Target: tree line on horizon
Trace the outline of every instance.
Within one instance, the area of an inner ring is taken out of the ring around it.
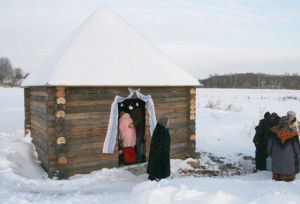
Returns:
[[[21,68],[13,68],[12,64],[8,58],[4,57],[0,57],[0,86],[8,87],[6,86],[15,87],[19,87],[24,79],[29,75],[29,73],[25,74]]]
[[[292,74],[286,73],[283,75],[277,75],[258,73],[235,73],[233,74],[223,74],[225,75],[211,74],[208,79],[199,80],[205,88],[238,88],[261,89],[291,89],[300,90],[300,76],[296,73]]]

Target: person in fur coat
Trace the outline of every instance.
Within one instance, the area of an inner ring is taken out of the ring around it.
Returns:
[[[163,117],[159,119],[155,129],[154,130],[150,146],[149,159],[148,161],[147,172],[149,175],[148,179],[150,180],[154,180],[158,181],[161,179],[166,178],[170,176],[170,145],[171,141],[169,131],[168,132],[169,121],[167,117]]]
[[[268,152],[272,157],[272,164],[273,180],[280,181],[293,181],[295,178],[295,161],[298,157],[300,152],[299,151],[299,140],[296,131],[290,127],[290,121],[288,116],[284,116],[280,118],[278,125],[271,128],[271,133],[267,148]]]

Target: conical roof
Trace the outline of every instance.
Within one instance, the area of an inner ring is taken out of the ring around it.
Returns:
[[[84,22],[77,29],[49,58],[41,67],[33,73],[23,82],[22,86],[120,86],[199,86],[199,82],[185,71],[179,67],[174,63],[146,39],[106,6],[103,6],[98,9]]]

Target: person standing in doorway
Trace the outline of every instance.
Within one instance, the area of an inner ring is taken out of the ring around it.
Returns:
[[[170,174],[170,148],[171,140],[168,128],[169,126],[169,121],[167,117],[163,117],[158,120],[158,122],[153,133],[151,142],[150,147],[149,157],[147,169],[147,172],[149,175],[148,179],[152,181],[154,180],[158,181],[161,179],[166,178],[171,175]]]
[[[121,116],[119,120],[118,131],[118,137],[120,142],[122,146],[122,160],[124,164],[136,163],[136,154],[134,148],[134,147],[136,143],[136,131],[134,127],[132,128],[127,127],[133,122],[133,121],[128,113],[126,113],[123,111],[121,111],[120,114]]]
[[[133,121],[133,123],[129,124],[129,128],[135,128],[136,130],[136,149],[137,163],[139,163],[143,162],[143,157],[144,153],[142,148],[143,142],[144,144],[144,139],[145,123],[143,113],[139,105],[136,105],[139,103],[134,104],[133,100],[129,102],[129,106],[128,108],[130,112],[130,115]]]

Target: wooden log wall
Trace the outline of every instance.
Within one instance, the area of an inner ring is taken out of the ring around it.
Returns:
[[[49,160],[48,156],[49,146],[47,134],[47,106],[47,91],[46,87],[32,87],[25,89],[25,131],[29,128],[31,132],[32,142],[35,146],[38,153],[38,156],[41,162],[43,168],[47,171],[49,170]]]
[[[112,103],[116,95],[124,96],[128,95],[128,88],[119,88],[83,87],[66,87],[64,97],[66,102],[64,107],[65,115],[65,135],[64,135],[66,142],[66,164],[68,177],[69,176],[80,173],[86,173],[103,168],[118,167],[118,154],[117,143],[114,154],[103,154],[102,151],[108,125]],[[50,162],[52,174],[60,167],[57,163],[58,158],[55,149],[50,152]],[[51,144],[53,148],[58,137],[56,128],[50,132],[52,138],[56,138],[56,140],[52,139]],[[55,99],[57,102],[58,97],[49,97],[49,104],[55,105]],[[50,107],[48,111],[57,114],[58,108]],[[54,124],[55,117],[50,117],[49,115],[50,124]],[[55,94],[55,90],[53,90],[51,94]]]
[[[31,105],[30,92],[29,88],[24,88],[24,135],[26,136],[29,132],[31,128],[31,122],[30,105]]]
[[[191,101],[190,92],[190,88],[184,87],[161,87],[145,88],[141,88],[141,93],[145,95],[151,95],[154,102],[157,120],[161,117],[165,116],[169,118],[170,122],[169,130],[171,138],[171,146],[170,155],[172,159],[184,159],[191,155],[190,154],[191,149],[189,148],[191,136],[195,130],[191,124],[190,113]],[[148,135],[147,140],[149,145],[151,139]],[[147,158],[149,152],[147,150]]]
[[[118,153],[117,142],[113,154],[103,154],[102,150],[107,130],[111,109],[111,105],[116,95],[126,97],[129,93],[127,87],[60,87],[36,88],[30,89],[31,110],[31,129],[33,133],[35,143],[44,168],[48,171],[50,177],[65,178],[80,173],[86,173],[103,168],[118,167]],[[154,102],[157,119],[166,115],[170,120],[171,150],[171,158],[184,159],[192,155],[195,148],[194,136],[195,134],[195,89],[186,87],[141,87],[141,93],[145,95],[151,95]],[[148,114],[146,109],[146,155],[148,160],[149,149],[151,138],[149,128]],[[136,89],[140,87],[130,87]]]

